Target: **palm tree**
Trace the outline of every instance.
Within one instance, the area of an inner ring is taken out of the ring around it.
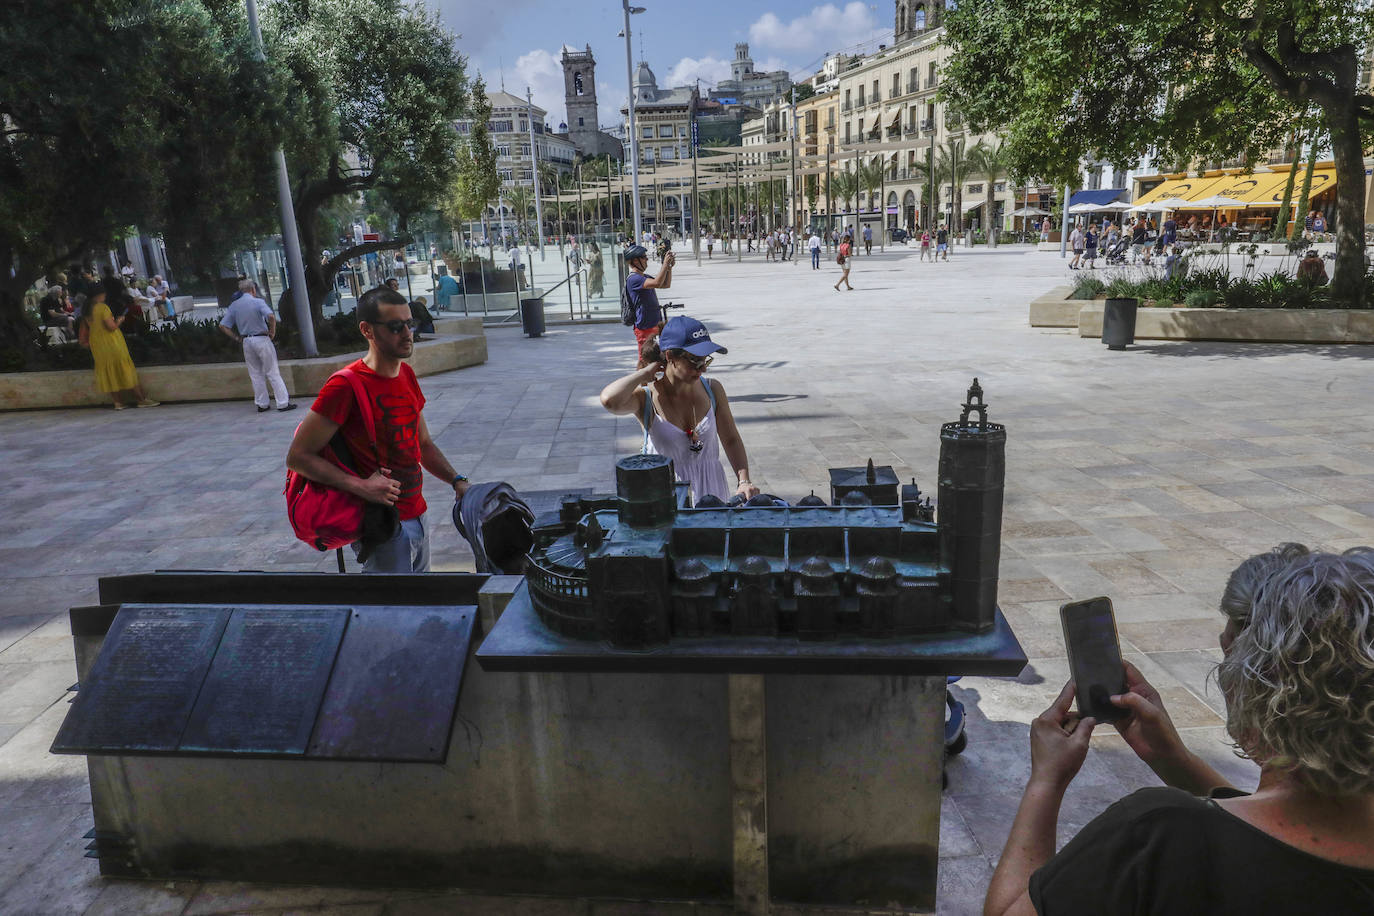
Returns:
[[[525,238],[528,232],[527,220],[534,209],[534,196],[532,187],[527,187],[523,185],[515,185],[506,192],[504,196],[507,204],[515,216],[517,238]]]
[[[832,191],[837,199],[843,203],[846,209],[850,209],[852,202],[859,192],[860,182],[854,171],[842,170],[833,175],[830,182]]]
[[[861,162],[857,174],[858,180],[867,192],[871,208],[874,193],[879,189],[883,182],[883,162],[881,156],[875,156],[870,160]]]
[[[984,207],[983,223],[988,234],[989,243],[992,243],[995,229],[992,224],[992,216],[995,184],[1008,174],[1009,164],[1001,139],[997,137],[991,145],[981,140],[968,152],[968,159],[974,174],[986,181],[987,191]]]
[[[966,152],[966,141],[959,137],[950,137],[945,144],[937,149],[936,164],[937,172],[942,180],[947,177],[952,185],[953,223],[952,230],[957,233],[962,232],[962,185],[972,171],[969,158]]]
[[[922,184],[922,203],[929,201],[930,205],[929,212],[929,225],[923,228],[930,230],[938,223],[939,191],[939,186],[943,183],[945,174],[941,161],[937,160],[933,166],[924,158],[912,163],[911,170],[913,174]]]

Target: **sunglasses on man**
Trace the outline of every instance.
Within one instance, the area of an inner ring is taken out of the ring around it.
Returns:
[[[368,323],[377,326],[383,326],[391,333],[395,335],[399,335],[405,330],[414,330],[417,322],[413,319],[407,320],[396,319],[384,322],[376,321],[368,321]]]

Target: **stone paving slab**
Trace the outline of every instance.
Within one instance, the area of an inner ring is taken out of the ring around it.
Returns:
[[[1015,808],[1028,759],[1027,728],[1068,676],[1056,610],[1062,601],[1107,593],[1116,604],[1124,649],[1167,696],[1188,744],[1242,787],[1253,786],[1258,771],[1230,753],[1208,676],[1222,622],[1216,604],[1228,572],[1246,555],[1288,539],[1337,550],[1374,540],[1374,427],[1367,408],[1374,390],[1371,348],[1155,341],[1118,353],[1066,330],[1027,328],[1026,304],[1069,276],[1055,253],[957,249],[948,263],[930,264],[901,249],[854,260],[854,292],[834,292],[835,265],[682,260],[671,288],[731,351],[711,367],[729,392],[759,486],[790,499],[826,489],[826,467],[874,458],[933,491],[940,422],[954,418],[972,376],[981,378],[993,418],[1009,427],[1001,600],[1032,662],[1017,679],[966,678],[952,688],[969,709],[969,750],[952,761],[944,804],[939,913],[976,913]],[[293,540],[282,513],[283,455],[297,419],[233,402],[124,411],[68,410],[0,415],[0,456],[14,479],[1,498],[0,681],[0,913],[135,913],[724,912],[718,907],[387,892],[354,897],[347,890],[103,881],[74,842],[91,824],[82,770],[46,754],[73,680],[64,609],[94,600],[99,575],[170,567],[333,570],[334,560]],[[633,338],[619,324],[553,328],[533,341],[512,328],[489,329],[486,365],[424,379],[429,427],[456,466],[476,479],[506,479],[521,489],[612,488],[614,457],[639,450],[641,433],[634,418],[609,418],[596,401],[600,388],[633,365]],[[1156,780],[1109,729],[1102,729],[1064,808],[1061,842],[1118,797]],[[449,524],[443,487],[429,481],[435,569],[471,569],[471,555]]]

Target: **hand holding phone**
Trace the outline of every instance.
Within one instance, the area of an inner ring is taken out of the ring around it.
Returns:
[[[1127,692],[1126,673],[1120,650],[1112,605],[1109,598],[1101,597],[1062,605],[1060,612],[1068,658],[1074,683],[1078,710],[1081,717],[1092,717],[1102,722],[1114,722],[1128,715],[1130,711],[1113,705],[1109,697]]]

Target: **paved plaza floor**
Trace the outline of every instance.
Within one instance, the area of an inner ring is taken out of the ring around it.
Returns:
[[[975,375],[1008,436],[1000,602],[1032,662],[1017,680],[966,678],[954,689],[970,710],[968,750],[950,763],[942,826],[940,912],[977,913],[1028,771],[1027,728],[1067,679],[1056,609],[1065,600],[1107,594],[1116,604],[1124,650],[1159,689],[1188,743],[1242,787],[1253,787],[1258,771],[1225,744],[1221,700],[1207,673],[1219,657],[1217,600],[1228,573],[1243,557],[1289,540],[1336,549],[1374,542],[1374,429],[1369,347],[1151,342],[1117,353],[1067,331],[1029,328],[1027,302],[1070,276],[1058,255],[1007,248],[956,253],[948,263],[929,264],[903,249],[856,260],[852,292],[834,292],[837,267],[717,258],[698,267],[684,256],[670,292],[729,349],[709,370],[726,386],[760,487],[790,499],[826,490],[828,468],[875,460],[934,493],[939,423],[953,419]],[[293,540],[282,510],[283,455],[300,414],[257,413],[247,401],[123,411],[89,409],[0,415],[0,454],[10,478],[0,502],[0,808],[0,914],[501,913],[535,911],[533,901],[216,883],[104,881],[82,851],[91,818],[84,759],[46,754],[76,677],[65,609],[95,600],[97,576],[165,568],[333,570],[334,561]],[[543,339],[524,339],[514,328],[490,331],[488,364],[423,380],[430,429],[455,466],[476,479],[503,479],[528,490],[613,486],[612,460],[640,447],[638,423],[605,415],[596,398],[601,386],[633,366],[632,335],[618,324],[553,327]],[[1059,828],[1061,842],[1121,795],[1157,781],[1105,727],[1067,798]],[[471,569],[471,556],[448,521],[443,485],[430,481],[435,569]],[[556,913],[713,912],[717,909],[583,902],[536,909]]]

